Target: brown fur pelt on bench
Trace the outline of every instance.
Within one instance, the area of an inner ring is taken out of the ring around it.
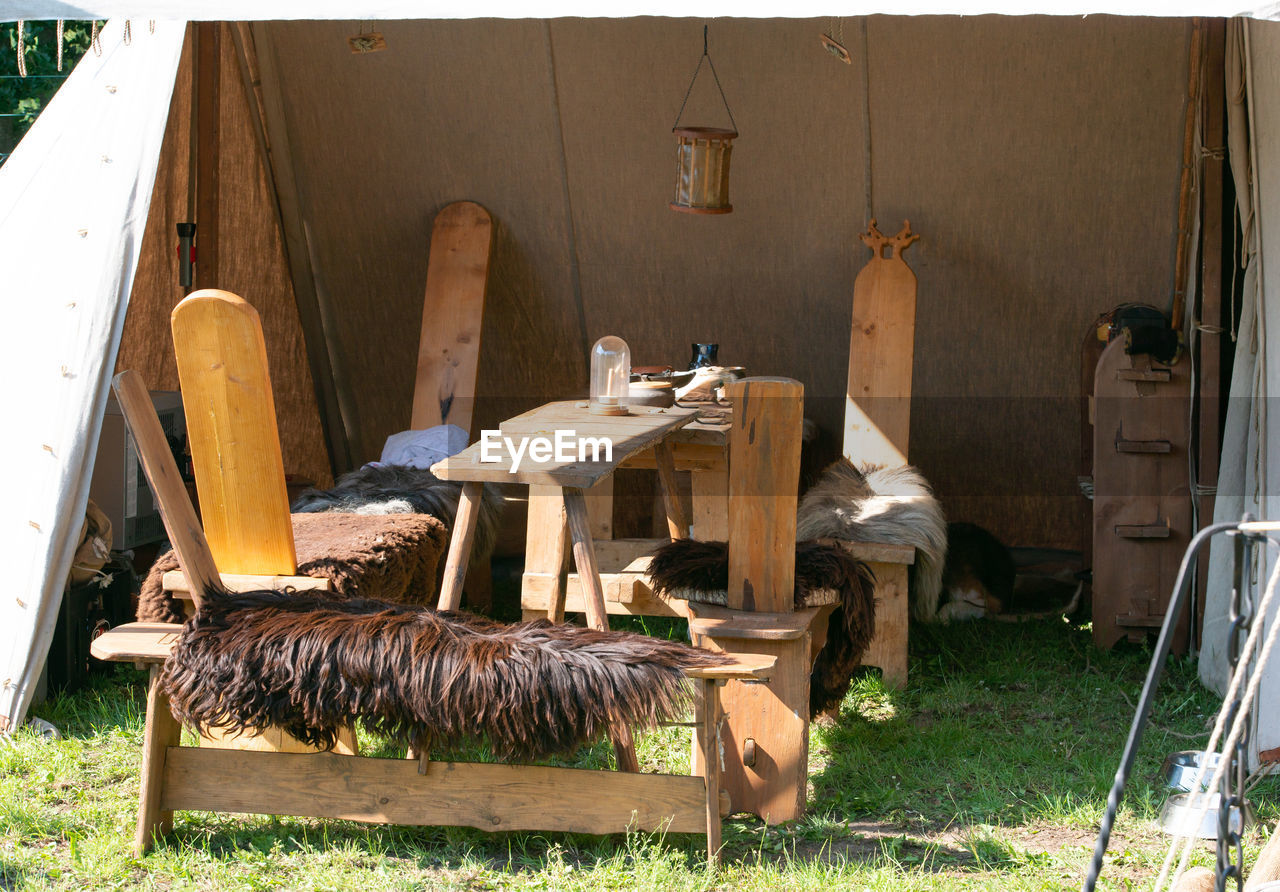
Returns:
[[[643,728],[679,714],[690,698],[684,670],[726,664],[727,657],[676,642],[631,633],[599,631],[544,621],[506,625],[464,613],[435,611],[363,599],[340,600],[314,593],[261,592],[206,595],[201,611],[188,621],[163,670],[162,681],[176,717],[187,726],[253,733],[277,725],[304,742],[331,749],[341,726],[358,718],[369,730],[412,745],[421,752],[483,738],[501,759],[532,759],[568,752],[618,726]]]
[[[839,594],[839,601],[830,618],[826,642],[815,660],[810,679],[810,709],[813,716],[839,704],[847,692],[854,669],[859,666],[875,632],[874,576],[867,566],[838,547],[814,542],[801,542],[796,545],[795,582],[795,605],[801,607],[810,592],[834,588]],[[649,565],[648,575],[655,592],[682,599],[725,606],[727,602],[728,574],[728,543],[681,539],[664,546],[656,551]]]
[[[372,515],[323,513],[292,515],[298,576],[328,577],[334,596],[372,598],[419,605],[433,604],[436,595],[437,571],[449,539],[445,524],[433,517],[418,514]],[[182,602],[163,590],[162,577],[167,571],[180,569],[175,553],[169,552],[156,559],[141,587],[137,615],[138,621],[181,623],[186,619]]]
[[[456,516],[462,486],[460,482],[439,480],[430,470],[402,465],[379,464],[365,466],[342,475],[329,490],[308,489],[294,499],[290,510],[296,514],[330,512],[377,515],[422,514],[438,518],[451,530]],[[493,552],[505,503],[497,485],[485,484],[473,540],[476,555],[486,558]]]

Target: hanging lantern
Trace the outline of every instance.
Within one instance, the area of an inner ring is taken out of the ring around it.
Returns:
[[[673,129],[677,139],[675,198],[669,205],[675,211],[698,214],[723,214],[733,211],[729,198],[729,175],[732,141],[739,135],[717,74],[708,52],[707,39],[707,26],[704,25],[704,51],[693,76]],[[706,127],[680,126],[680,119],[699,75],[704,61],[708,64],[733,129]]]
[[[687,213],[708,214],[730,213],[733,209],[729,199],[729,175],[732,140],[738,136],[736,131],[726,129],[703,127],[685,127],[674,130],[677,140],[677,169],[674,200],[670,205],[671,209]]]

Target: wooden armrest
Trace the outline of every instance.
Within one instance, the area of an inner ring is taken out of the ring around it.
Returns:
[[[686,670],[686,675],[692,678],[713,679],[754,679],[763,680],[771,677],[777,660],[776,656],[763,654],[731,654],[735,662],[727,665]]]
[[[817,540],[822,544],[838,546],[853,557],[866,562],[887,563],[910,565],[915,564],[915,548],[908,545],[881,543],[857,542],[829,538]]]
[[[183,627],[179,624],[138,622],[125,624],[111,629],[93,640],[89,651],[100,660],[142,663],[163,663],[176,643]]]

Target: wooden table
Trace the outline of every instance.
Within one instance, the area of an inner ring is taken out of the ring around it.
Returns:
[[[612,443],[612,456],[569,461],[534,460],[526,453],[518,463],[507,448],[496,449],[498,461],[484,461],[484,443],[477,443],[431,468],[439,479],[464,482],[444,573],[440,609],[458,609],[484,482],[524,483],[530,487],[529,561],[547,560],[553,553],[556,580],[564,579],[570,540],[582,597],[581,607],[591,628],[608,629],[604,589],[593,541],[586,492],[612,475],[620,464],[644,450],[652,453],[663,482],[669,527],[673,536],[689,534],[674,487],[675,471],[668,437],[695,419],[695,409],[635,407],[625,416],[590,415],[585,401],[552,402],[500,424],[501,435],[514,441],[553,438],[557,431],[571,431],[577,439],[602,437]],[[621,768],[639,770],[628,730],[615,730],[614,741]],[[545,612],[554,622],[564,621],[565,585],[554,588]],[[535,503],[543,509],[535,514]]]
[[[711,403],[690,405],[696,417],[661,440],[670,453],[671,471],[689,471],[691,482],[691,531],[684,534],[701,541],[726,541],[729,537],[728,505],[730,408]],[[612,538],[612,480],[602,479],[585,495],[595,553],[598,558],[606,612],[615,614],[653,616],[688,616],[687,603],[654,595],[647,578],[648,556],[666,540]],[[522,606],[526,619],[549,616],[561,620],[564,612],[586,612],[580,576],[569,573],[563,533],[564,507],[558,491],[533,485],[530,490],[525,572],[522,579]],[[891,544],[839,542],[852,556],[867,563],[876,577],[877,628],[863,663],[880,668],[886,685],[903,688],[907,682],[908,590],[909,568],[916,556],[913,547]],[[656,450],[645,448],[618,462],[621,468],[657,468],[663,485],[664,505],[676,487],[663,475]],[[825,637],[818,628],[814,645],[820,649]]]

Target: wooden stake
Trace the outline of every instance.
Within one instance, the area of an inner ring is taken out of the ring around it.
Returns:
[[[1178,213],[1178,233],[1175,264],[1175,286],[1171,317],[1171,328],[1175,331],[1181,331],[1183,327],[1186,298],[1187,268],[1187,256],[1192,215],[1195,211],[1190,197],[1193,189],[1195,123],[1198,109],[1204,20],[1196,16],[1193,21],[1189,58],[1189,69],[1187,95],[1184,117],[1184,137]]]
[[[198,254],[194,274],[195,289],[216,287],[218,279],[219,241],[219,193],[221,28],[221,22],[202,22],[195,25],[195,63],[196,75],[194,112],[196,116],[196,143],[195,194]]]

